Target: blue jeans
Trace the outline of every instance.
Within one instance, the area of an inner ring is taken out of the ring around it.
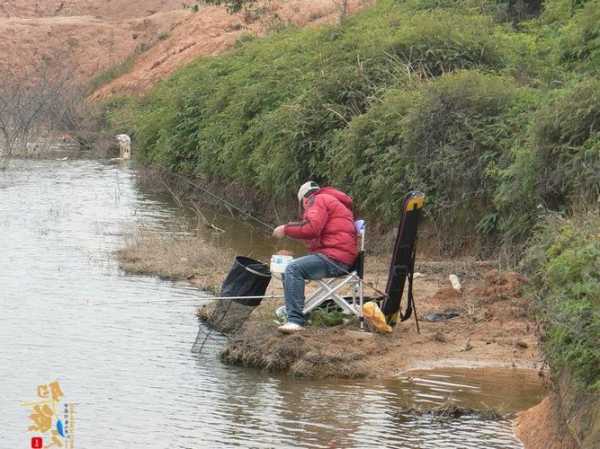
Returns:
[[[305,297],[305,280],[317,280],[325,278],[337,277],[347,273],[348,267],[341,263],[332,261],[325,256],[320,254],[311,254],[293,260],[286,268],[283,278],[284,290],[288,322],[294,323],[300,325],[304,325],[305,319],[303,312]]]

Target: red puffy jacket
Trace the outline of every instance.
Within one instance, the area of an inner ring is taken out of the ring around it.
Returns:
[[[309,197],[307,205],[303,215],[303,221],[298,223],[288,223],[284,228],[285,235],[297,239],[308,240],[309,252],[314,253],[321,253],[329,258],[347,265],[353,265],[357,256],[357,236],[352,209],[352,201],[351,197],[342,192],[331,187],[326,187],[319,190]]]

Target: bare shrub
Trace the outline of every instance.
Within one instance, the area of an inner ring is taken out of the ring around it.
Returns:
[[[0,156],[25,156],[36,150],[45,150],[56,144],[63,145],[67,143],[76,148],[90,148],[98,139],[102,114],[86,102],[84,96],[85,90],[78,80],[74,78],[72,69],[66,58],[55,56],[42,58],[39,63],[31,65],[24,71],[8,65],[0,67]]]

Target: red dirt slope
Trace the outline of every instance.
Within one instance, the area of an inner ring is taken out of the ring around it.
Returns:
[[[218,54],[233,46],[240,35],[244,33],[263,34],[269,31],[270,27],[283,23],[300,26],[315,25],[325,23],[334,23],[339,17],[339,0],[315,0],[309,1],[289,0],[284,2],[269,2],[266,11],[256,20],[242,13],[233,15],[228,14],[222,7],[205,7],[197,13],[189,15],[183,23],[173,29],[169,38],[157,43],[153,48],[139,57],[132,71],[115,80],[97,91],[92,98],[96,100],[105,98],[115,94],[137,94],[145,91],[157,82],[192,60],[200,56]],[[348,4],[350,14],[364,6],[369,2],[364,0],[349,0]]]
[[[108,0],[100,2],[95,0],[5,0],[0,3],[0,68],[16,73],[28,72],[31,67],[40,67],[40,60],[46,60],[50,69],[70,69],[79,80],[84,81],[122,61],[137,49],[150,47],[161,35],[168,32],[192,12],[181,9],[182,3],[178,0],[146,0],[142,1]]]
[[[40,61],[47,61],[47,67],[72,71],[76,78],[84,82],[131,57],[135,58],[133,69],[106,85],[93,95],[92,99],[102,99],[114,94],[143,92],[154,84],[198,56],[217,54],[231,47],[242,33],[263,34],[275,26],[292,23],[300,26],[338,21],[340,0],[265,0],[260,14],[228,14],[223,7],[202,7],[195,13],[191,7],[199,3],[195,0],[6,0],[0,3],[0,72],[8,70],[13,73],[24,73],[40,66]],[[349,0],[349,11],[354,12],[372,0]]]
[[[119,21],[147,16],[159,13],[182,9],[183,0],[145,0],[141,1],[107,0],[100,1],[96,0],[3,0],[0,4],[0,18],[26,18],[88,16]]]

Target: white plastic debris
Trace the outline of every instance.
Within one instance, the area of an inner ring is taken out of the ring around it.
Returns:
[[[461,284],[457,275],[453,274],[450,274],[449,276],[449,280],[454,290],[461,292],[462,288]]]
[[[120,153],[120,158],[126,160],[131,159],[131,138],[126,134],[119,134],[115,136],[115,137],[119,145]]]

